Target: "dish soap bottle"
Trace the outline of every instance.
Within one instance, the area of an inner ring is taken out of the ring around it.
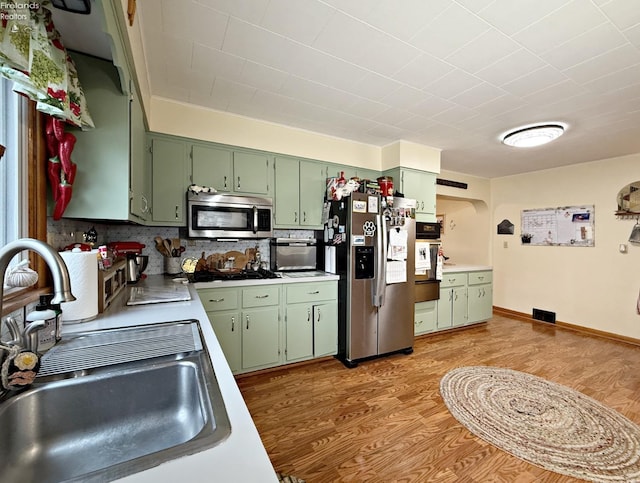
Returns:
[[[40,302],[36,305],[35,310],[26,315],[25,327],[31,323],[37,321],[44,321],[45,325],[42,329],[38,330],[35,339],[36,340],[35,347],[31,347],[31,350],[41,354],[52,348],[56,342],[56,331],[57,313],[49,307],[47,294],[40,297]]]

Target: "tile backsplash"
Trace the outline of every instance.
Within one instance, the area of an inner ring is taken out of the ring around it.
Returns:
[[[269,239],[253,240],[242,240],[231,242],[219,242],[214,240],[198,239],[188,239],[184,234],[184,230],[174,227],[151,227],[138,225],[130,223],[96,223],[84,220],[66,219],[55,221],[49,217],[47,227],[48,234],[47,242],[57,250],[61,250],[66,246],[73,243],[83,241],[83,234],[93,227],[98,234],[97,246],[116,241],[134,241],[144,244],[143,254],[149,255],[149,262],[145,274],[162,274],[164,270],[164,257],[156,250],[154,238],[158,236],[164,239],[180,238],[185,250],[181,257],[200,257],[204,251],[206,255],[234,250],[243,252],[248,248],[259,247],[263,260],[269,261]],[[282,237],[311,238],[315,236],[314,230],[274,230],[274,237]]]

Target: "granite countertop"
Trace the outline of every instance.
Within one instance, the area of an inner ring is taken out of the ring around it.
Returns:
[[[445,263],[443,267],[443,273],[451,273],[464,272],[481,271],[492,270],[492,266],[483,265],[463,264],[457,265],[459,264],[454,264],[450,265]]]
[[[199,319],[207,348],[210,355],[231,425],[231,433],[228,438],[212,448],[195,454],[175,459],[150,469],[126,477],[117,481],[132,483],[155,483],[183,481],[237,481],[277,483],[277,477],[255,426],[197,294],[195,284],[188,284],[191,300],[131,306],[126,305],[132,287],[127,287],[107,310],[92,321],[76,324],[63,324],[62,336],[76,332],[189,319]],[[152,275],[134,286],[138,288],[166,288],[170,290],[175,284],[170,278],[159,275]]]

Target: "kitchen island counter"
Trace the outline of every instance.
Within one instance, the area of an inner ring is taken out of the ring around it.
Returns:
[[[212,362],[231,425],[231,433],[227,439],[210,449],[163,463],[156,467],[116,480],[128,483],[156,483],[182,481],[218,481],[277,482],[277,477],[251,417],[197,294],[195,284],[188,284],[191,300],[180,302],[169,302],[145,305],[126,306],[130,290],[128,286],[107,311],[91,321],[77,324],[63,324],[63,336],[77,332],[188,319],[196,319],[200,321],[201,328]],[[138,283],[135,287],[156,286],[172,286],[171,278],[158,275],[153,275]]]

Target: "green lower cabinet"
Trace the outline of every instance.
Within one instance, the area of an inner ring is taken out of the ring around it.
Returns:
[[[415,304],[414,327],[414,331],[415,335],[420,335],[426,333],[432,332],[436,330],[437,312],[437,301],[433,301],[419,302]]]
[[[273,366],[278,364],[280,359],[279,338],[279,307],[276,306],[242,311],[242,370],[248,370]]]
[[[292,304],[287,306],[286,313],[286,345],[285,358],[287,362],[291,362],[330,355],[335,355],[337,351],[337,302],[329,302],[320,304]]]
[[[438,301],[438,309],[437,328],[441,329],[461,326],[466,324],[467,320],[467,286],[463,287],[455,287],[440,289],[440,298]]]
[[[319,305],[314,305],[313,310],[313,341],[314,357],[320,357],[330,355],[335,355],[337,352],[338,326],[338,309],[337,302],[329,302]]]
[[[473,285],[468,288],[468,322],[469,324],[490,319],[493,315],[492,298],[492,284],[485,284],[483,285]]]
[[[236,312],[221,313],[211,312],[207,312],[208,317],[228,363],[233,373],[241,371],[242,367],[242,335],[240,323],[240,313]]]
[[[313,305],[309,304],[295,304],[287,306],[285,319],[286,333],[286,343],[285,358],[287,362],[311,358],[313,355],[313,328],[314,323],[313,314]]]

